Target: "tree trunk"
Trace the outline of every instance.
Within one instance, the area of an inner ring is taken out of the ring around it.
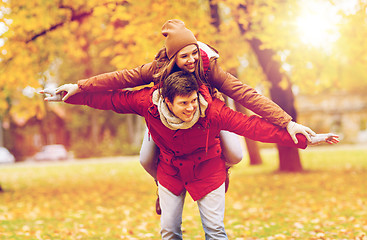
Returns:
[[[96,146],[99,144],[99,137],[100,129],[100,125],[98,122],[98,115],[97,110],[93,109],[90,113],[90,124],[91,134],[90,138],[93,145]]]
[[[3,132],[4,134],[2,123],[1,117],[0,119],[0,147],[4,146],[4,135]]]
[[[89,114],[90,114],[90,139],[93,145],[96,146],[100,143],[100,138],[101,126],[98,122],[98,119],[99,115],[97,111],[98,110],[92,109]],[[85,67],[84,71],[84,75],[86,78],[90,76],[94,75],[94,73],[89,48],[90,44],[90,41],[87,36],[87,33],[81,33],[78,37],[87,39],[88,42],[84,45],[82,47],[84,53],[86,54],[82,61]],[[85,19],[80,20],[84,22]]]
[[[245,138],[244,137],[247,148],[249,156],[250,165],[255,165],[262,164],[262,161],[257,143],[255,141]],[[219,15],[217,2],[213,0],[209,0],[210,10],[211,19],[211,23],[216,29],[218,34],[220,34],[220,17]],[[241,105],[235,102],[235,106],[236,110],[241,112],[244,113],[246,112],[246,109]],[[236,73],[231,72],[235,77]]]
[[[217,31],[218,35],[219,34],[220,28],[219,29],[220,23],[220,18],[218,10],[218,5],[216,0],[209,0],[210,10],[211,21],[211,25],[215,27]]]
[[[141,144],[142,139],[144,135],[145,129],[145,124],[142,123],[142,117],[137,115],[134,115],[135,121],[135,131],[133,143],[134,146],[140,146]]]
[[[129,114],[130,115],[126,115],[127,131],[128,136],[127,139],[129,144],[134,146],[138,146],[141,144],[141,140],[143,136],[143,132],[144,128],[142,127],[141,118],[141,117],[137,115],[133,115]]]
[[[258,39],[254,38],[248,41],[257,57],[258,61],[266,75],[267,79],[272,85],[270,91],[271,99],[276,103],[293,118],[295,122],[297,117],[296,111],[294,105],[294,96],[291,88],[291,84],[288,76],[280,72],[280,64],[273,58],[275,54],[272,49],[260,49],[262,42]],[[283,147],[278,145],[279,159],[279,171],[290,171],[294,172],[303,170],[300,159],[298,149],[289,147]],[[251,23],[247,25],[243,25],[238,19],[236,19],[238,27],[239,27],[241,34],[246,34],[247,29],[251,27]],[[238,5],[238,9],[244,11],[242,12],[248,13],[246,2]],[[284,90],[280,85],[281,81],[283,86],[286,85]]]
[[[252,48],[255,53],[262,68],[267,77],[268,81],[270,81],[272,85],[270,90],[270,94],[273,101],[279,105],[282,109],[292,116],[293,120],[296,121],[297,115],[296,110],[294,106],[294,96],[291,88],[291,84],[289,78],[285,75],[280,72],[280,64],[275,61],[273,57],[276,54],[270,49],[260,49],[261,41],[257,39],[250,39],[249,42]],[[298,148],[278,146],[279,158],[279,171],[290,171],[295,172],[303,170],[300,159]],[[280,86],[281,81],[284,87]]]
[[[50,125],[49,124],[49,116],[50,112],[49,108],[48,103],[44,101],[45,111],[45,115],[43,119],[39,121],[39,127],[41,139],[41,146],[50,144],[49,141],[49,129],[48,129]]]

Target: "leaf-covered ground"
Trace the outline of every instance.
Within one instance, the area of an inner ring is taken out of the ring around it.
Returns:
[[[160,239],[159,230],[159,216],[155,215],[154,207],[156,192],[155,184],[139,165],[137,157],[67,162],[63,163],[19,164],[12,166],[0,166],[0,182],[4,191],[0,193],[0,239]],[[246,159],[232,169],[230,187],[226,197],[226,209],[225,224],[229,239],[352,239],[367,240],[367,149],[350,149],[330,147],[301,151],[303,166],[307,170],[303,173],[277,173],[277,155],[275,151],[266,151],[262,153],[264,164],[260,166],[249,166]],[[183,218],[184,239],[204,239],[199,214],[195,204],[187,194]]]

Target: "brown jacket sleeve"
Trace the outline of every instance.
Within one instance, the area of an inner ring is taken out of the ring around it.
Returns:
[[[256,92],[256,90],[249,86],[242,83],[235,77],[222,69],[217,63],[216,59],[210,59],[210,69],[208,75],[208,79],[211,85],[216,88],[221,92],[225,94],[233,99],[240,104],[266,119],[270,122],[274,124],[279,126],[284,127],[291,121],[292,117],[283,110],[275,103],[266,97]]]
[[[80,80],[77,82],[80,89],[84,91],[93,92],[103,91],[107,90],[120,89],[139,86],[148,84],[153,82],[153,76],[157,68],[156,60],[152,62],[147,64],[145,64],[130,70],[125,69],[123,70],[106,73],[91,77],[87,79]]]

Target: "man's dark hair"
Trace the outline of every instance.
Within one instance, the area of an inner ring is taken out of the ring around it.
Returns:
[[[161,89],[161,94],[163,98],[167,98],[172,104],[175,97],[176,96],[186,96],[190,95],[193,91],[198,91],[199,88],[198,83],[196,79],[194,74],[188,72],[182,71],[177,71],[168,76],[165,80]]]

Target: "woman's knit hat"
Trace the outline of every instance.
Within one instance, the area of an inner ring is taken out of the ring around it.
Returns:
[[[167,54],[169,59],[170,59],[179,51],[183,48],[191,44],[196,44],[197,46],[197,41],[194,35],[190,30],[186,28],[184,22],[180,20],[176,19],[172,19],[174,20],[168,20],[162,27],[162,34],[166,37],[165,44]]]

